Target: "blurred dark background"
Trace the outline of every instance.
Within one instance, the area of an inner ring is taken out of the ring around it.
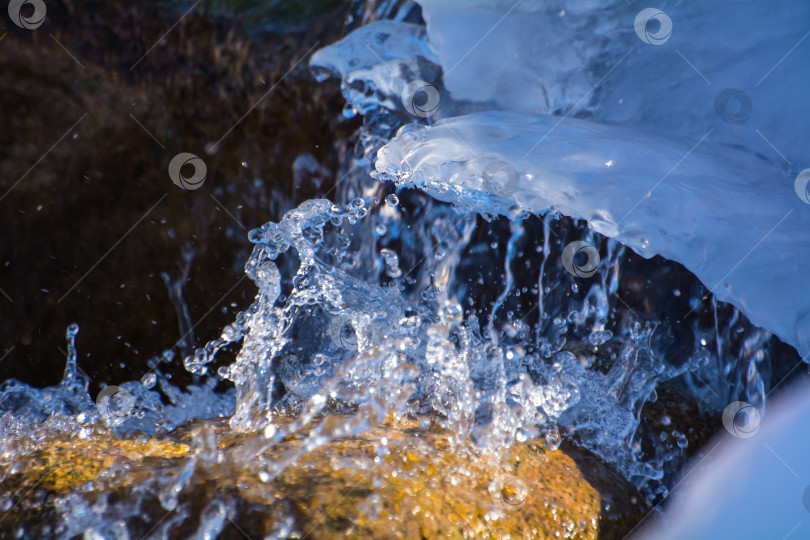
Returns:
[[[180,350],[182,304],[161,276],[165,272],[185,301],[196,347],[215,337],[255,296],[253,284],[241,276],[250,248],[247,231],[279,216],[298,202],[327,191],[346,145],[358,124],[340,115],[343,104],[336,81],[318,84],[308,71],[308,55],[374,15],[367,8],[349,1],[313,0],[306,2],[264,2],[260,13],[245,2],[137,3],[114,1],[48,1],[45,22],[35,30],[19,29],[4,11],[0,39],[0,342],[0,381],[12,377],[40,387],[59,382],[65,365],[65,328],[74,321],[82,327],[77,338],[79,368],[90,377],[93,396],[101,384],[136,379],[148,370],[148,359],[174,347],[176,374],[184,378]],[[203,158],[208,172],[202,188],[186,191],[173,184],[167,171],[170,159],[183,151]]]

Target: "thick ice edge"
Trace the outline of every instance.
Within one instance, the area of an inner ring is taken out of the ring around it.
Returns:
[[[627,6],[624,2],[588,0],[543,3],[499,1],[420,0],[428,30],[424,36],[411,27],[388,23],[384,30],[393,37],[380,46],[401,63],[413,54],[441,63],[442,101],[426,123],[439,122],[432,127],[407,127],[380,153],[377,169],[404,185],[415,185],[463,210],[516,216],[521,210],[540,214],[550,208],[588,220],[591,227],[628,245],[645,257],[658,254],[686,265],[721,300],[735,304],[756,324],[766,327],[804,354],[810,353],[810,244],[807,240],[810,207],[798,197],[794,185],[798,173],[810,165],[810,103],[803,96],[810,84],[810,32],[810,4],[788,0],[762,3],[725,0],[697,5],[662,1],[657,8],[671,24],[671,36],[651,44],[637,24],[643,6]],[[373,68],[376,59],[365,54],[359,70],[352,67],[350,43],[359,43],[362,36],[352,34],[330,51],[342,58],[344,80],[364,79],[381,89],[391,72]],[[399,70],[397,84],[379,104],[391,109],[404,82]],[[500,111],[453,117],[472,109]],[[661,28],[649,22],[648,31],[654,34]]]
[[[810,269],[806,263],[810,225],[810,209],[794,195],[791,179],[774,173],[770,165],[747,152],[711,144],[711,135],[686,145],[631,130],[578,120],[497,112],[474,114],[442,121],[432,127],[407,126],[379,153],[376,170],[398,180],[399,186],[414,185],[465,210],[514,216],[517,210],[540,214],[552,207],[565,214],[585,219],[594,230],[616,239],[648,258],[656,254],[682,263],[705,283],[719,300],[733,303],[747,314],[754,323],[769,329],[804,353],[810,350]],[[501,161],[519,173],[519,183],[488,178],[484,169],[491,163]]]

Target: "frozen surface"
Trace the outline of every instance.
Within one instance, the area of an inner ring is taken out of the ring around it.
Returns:
[[[383,20],[358,28],[347,39],[315,52],[310,61],[314,75],[321,80],[331,75],[337,75],[341,78],[343,95],[354,108],[354,115],[358,112],[362,114],[380,105],[393,109],[399,106],[399,97],[408,83],[416,78],[425,66],[438,63],[436,57],[426,48],[424,39],[425,27],[413,24]]]
[[[724,0],[697,2],[662,1],[654,4],[671,22],[671,35],[659,45],[646,44],[636,33],[634,23],[644,4],[599,0],[535,2],[469,0],[420,0],[427,25],[428,46],[435,51],[443,70],[443,83],[452,98],[488,103],[492,109],[586,117],[600,123],[645,127],[649,132],[683,141],[691,146],[711,129],[711,141],[744,147],[771,160],[776,168],[801,170],[809,166],[810,105],[805,95],[810,84],[810,4],[801,0],[778,0],[771,2]],[[740,90],[751,102],[751,111],[732,124],[722,121],[715,106],[732,116],[741,112],[739,100],[718,96],[728,88]],[[647,30],[655,35],[657,23],[650,21]]]
[[[466,211],[508,214],[521,210],[540,214],[551,207],[588,221],[593,230],[618,239],[646,257],[657,254],[678,261],[695,273],[718,298],[740,307],[754,323],[765,326],[805,354],[810,352],[810,272],[807,268],[810,209],[794,192],[794,178],[809,162],[810,105],[802,96],[810,84],[809,5],[799,2],[716,2],[698,5],[661,6],[672,22],[673,32],[663,45],[650,45],[637,36],[633,24],[638,11],[621,2],[579,2],[545,8],[508,2],[422,1],[430,49],[435,50],[444,70],[443,83],[450,94],[441,107],[453,108],[452,99],[480,101],[492,108],[514,112],[467,115],[439,122],[434,127],[407,127],[380,154],[377,169],[403,185],[416,185]],[[483,169],[492,161],[506,162],[519,176],[519,182],[504,178],[495,186]]]
[[[791,179],[775,171],[767,162],[738,149],[696,141],[692,147],[637,131],[569,118],[562,122],[551,116],[529,116],[506,113],[481,113],[443,121],[432,127],[408,126],[380,152],[376,168],[402,185],[416,185],[440,199],[456,203],[462,210],[511,215],[517,210],[540,213],[551,207],[571,216],[585,218],[592,229],[620,241],[646,257],[658,254],[682,263],[702,280],[719,299],[742,308],[754,323],[766,327],[804,352],[810,351],[810,292],[810,275],[806,256],[810,209],[795,196]],[[482,178],[486,165],[499,159],[519,171],[519,183],[493,185]]]
[[[736,439],[727,434],[709,443],[705,458],[698,461],[681,488],[671,498],[667,515],[656,526],[644,527],[636,537],[641,538],[669,540],[681,539],[752,538],[810,538],[810,525],[807,521],[807,514],[810,510],[810,462],[806,459],[810,448],[810,388],[801,384],[776,401],[761,429],[750,439]]]

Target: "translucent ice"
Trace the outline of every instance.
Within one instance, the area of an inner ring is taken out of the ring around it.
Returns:
[[[435,56],[426,48],[424,38],[425,28],[419,25],[383,20],[359,28],[344,40],[315,52],[310,62],[314,75],[322,80],[331,75],[337,75],[341,77],[343,95],[356,111],[363,114],[380,105],[393,109],[399,104],[392,97],[398,98],[408,83],[416,78],[428,63],[437,64]]]
[[[697,275],[720,300],[730,302],[743,309],[754,323],[766,327],[804,352],[810,350],[810,297],[807,292],[810,279],[806,267],[806,232],[810,226],[810,209],[795,196],[790,182],[757,156],[732,148],[709,144],[697,148],[626,129],[573,119],[557,124],[557,117],[516,115],[507,113],[481,113],[443,121],[431,128],[408,126],[380,152],[376,168],[402,185],[416,185],[440,199],[452,202],[465,210],[512,215],[517,210],[539,213],[552,207],[565,214],[586,219],[593,230],[615,238],[647,258],[656,254],[679,261]],[[496,185],[485,175],[485,168],[494,161],[507,162],[519,172],[519,183]]]
[[[436,52],[443,69],[443,82],[450,95],[440,107],[453,108],[452,99],[472,100],[502,112],[479,113],[440,121],[434,127],[406,126],[379,155],[377,169],[402,185],[415,185],[466,210],[520,216],[521,211],[541,213],[550,208],[588,220],[592,229],[623,242],[645,257],[657,254],[680,262],[696,274],[716,297],[740,307],[754,323],[767,327],[804,354],[810,352],[810,276],[807,268],[809,208],[794,192],[794,179],[809,160],[810,104],[800,96],[810,85],[808,30],[810,5],[785,0],[768,4],[722,1],[709,4],[662,3],[658,20],[638,26],[639,10],[622,2],[570,2],[541,7],[530,3],[422,0],[429,47]],[[657,42],[648,35],[657,35],[670,24],[672,32]]]

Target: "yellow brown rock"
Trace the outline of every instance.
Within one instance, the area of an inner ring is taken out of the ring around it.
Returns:
[[[194,472],[178,496],[193,507],[202,507],[215,497],[234,501],[236,510],[231,527],[238,527],[254,538],[267,535],[282,513],[294,517],[293,536],[312,538],[563,538],[586,539],[621,537],[646,510],[630,502],[635,490],[594,459],[573,448],[551,451],[536,442],[516,446],[500,458],[483,454],[470,446],[451,446],[447,434],[436,429],[420,431],[413,423],[389,422],[356,437],[331,441],[303,455],[270,482],[262,482],[259,456],[244,460],[246,450],[264,443],[263,434],[233,437],[223,421],[202,421],[193,429],[212,430],[219,435],[219,459],[203,459],[192,441],[189,429],[158,439],[118,440],[108,434],[89,438],[45,441],[38,450],[15,460],[17,473],[9,474],[13,463],[0,463],[0,476],[18,501],[34,488],[46,491],[45,500],[80,489],[89,500],[97,491],[126,497],[127,489],[183,468],[194,458]],[[261,457],[277,461],[300,446],[305,438],[295,435],[266,451]],[[11,511],[10,522],[26,523],[33,516],[20,505]],[[153,519],[157,522],[165,511],[157,506]]]

